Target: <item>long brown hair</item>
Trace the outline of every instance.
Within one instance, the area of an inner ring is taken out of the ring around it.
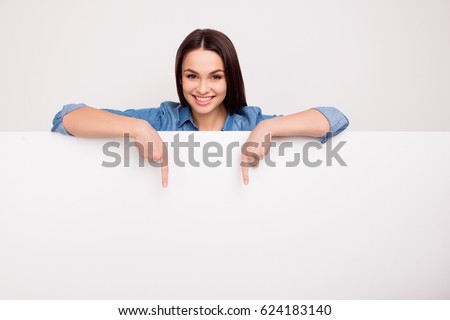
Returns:
[[[238,58],[237,53],[230,39],[224,34],[218,31],[210,29],[196,29],[187,36],[181,44],[177,51],[175,68],[176,78],[177,92],[182,106],[187,106],[188,103],[183,94],[182,84],[181,80],[182,74],[181,68],[184,57],[190,52],[197,49],[211,50],[215,52],[221,57],[224,64],[227,88],[227,92],[224,101],[224,105],[227,111],[232,114],[236,113],[242,106],[247,106],[244,83]]]

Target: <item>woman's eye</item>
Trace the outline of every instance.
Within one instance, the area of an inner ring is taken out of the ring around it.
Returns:
[[[210,77],[215,80],[219,80],[223,78],[222,77],[221,75],[214,75]],[[194,74],[189,74],[185,76],[189,79],[194,79],[198,77]]]

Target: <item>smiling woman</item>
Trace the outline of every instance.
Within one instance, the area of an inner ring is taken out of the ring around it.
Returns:
[[[228,114],[224,104],[224,100],[227,94],[227,84],[222,59],[218,54],[212,51],[202,49],[198,49],[188,53],[183,60],[182,66],[183,74],[180,86],[187,104],[191,106],[191,112],[194,120],[197,124],[199,130],[205,130],[210,131],[217,130],[221,130]]]
[[[137,142],[141,156],[153,162],[161,162],[162,184],[166,188],[168,180],[167,151],[158,131],[251,131],[247,141],[248,148],[242,152],[242,160],[244,164],[242,168],[243,182],[248,185],[248,166],[258,166],[258,162],[267,154],[270,144],[264,143],[273,136],[299,136],[318,137],[322,143],[346,129],[349,123],[344,114],[334,107],[318,107],[285,116],[264,115],[259,107],[246,105],[245,88],[237,53],[230,39],[224,34],[218,31],[209,29],[197,29],[190,33],[181,44],[177,52],[175,68],[177,90],[180,102],[165,101],[158,108],[132,109],[122,111],[110,109],[98,109],[82,104],[67,104],[54,117],[52,131],[82,137],[121,137],[127,134]]]

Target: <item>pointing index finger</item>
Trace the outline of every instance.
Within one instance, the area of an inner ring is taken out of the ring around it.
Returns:
[[[168,174],[169,170],[168,165],[168,151],[167,144],[165,143],[163,143],[163,155],[161,171],[162,183],[163,188],[166,188],[168,185]]]
[[[248,160],[246,156],[244,155],[242,155],[242,159],[241,163],[242,169],[242,175],[244,184],[247,185],[249,181],[248,170]]]
[[[165,165],[161,167],[162,181],[162,185],[165,189],[167,187],[168,183],[168,173],[169,169],[168,168],[168,164],[166,163]]]

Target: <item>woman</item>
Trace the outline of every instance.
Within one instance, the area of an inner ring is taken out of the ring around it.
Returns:
[[[155,162],[162,162],[162,183],[165,188],[168,183],[168,168],[164,144],[157,131],[202,131],[206,130],[217,131],[251,131],[246,144],[251,146],[242,153],[242,171],[244,183],[248,185],[248,166],[256,166],[269,149],[263,142],[266,136],[300,136],[319,137],[324,144],[329,137],[336,135],[345,129],[349,123],[346,117],[334,107],[320,107],[285,116],[264,115],[258,107],[247,106],[243,79],[236,51],[230,39],[224,34],[218,31],[209,29],[197,29],[188,35],[179,47],[176,57],[176,84],[180,102],[162,102],[159,108],[133,109],[122,111],[107,109],[97,109],[81,104],[66,105],[54,118],[52,131],[82,137],[121,137],[128,133],[138,145],[141,156]],[[149,142],[153,147],[149,148]]]

